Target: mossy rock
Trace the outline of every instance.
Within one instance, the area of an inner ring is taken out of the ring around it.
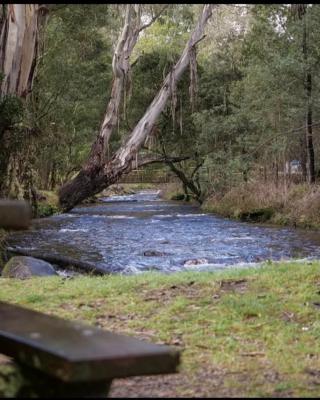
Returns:
[[[256,209],[249,212],[243,212],[239,214],[239,218],[241,221],[254,222],[264,222],[269,221],[272,217],[274,213],[274,210],[270,208],[263,208],[259,209]]]
[[[33,276],[53,276],[58,275],[57,273],[51,264],[42,260],[32,257],[20,256],[13,257],[7,262],[2,271],[2,277],[7,278],[12,278],[25,279],[30,278]]]

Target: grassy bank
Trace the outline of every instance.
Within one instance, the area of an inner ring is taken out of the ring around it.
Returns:
[[[289,187],[277,186],[273,184],[265,184],[254,182],[233,188],[223,195],[213,195],[206,200],[202,207],[205,211],[217,213],[223,216],[234,218],[246,221],[263,222],[268,222],[280,225],[288,225],[306,228],[320,228],[320,187],[316,185],[310,186],[301,184],[292,185]]]
[[[237,270],[221,273],[203,273],[192,272],[167,275],[148,273],[137,276],[81,277],[66,279],[59,277],[39,278],[23,281],[0,279],[0,299],[65,318],[76,319],[113,331],[131,335],[157,343],[165,343],[183,349],[181,372],[174,376],[135,378],[114,381],[111,396],[174,396],[188,396],[192,397],[209,396],[227,396],[318,397],[320,393],[320,262],[304,263],[265,264],[262,268]],[[0,391],[9,386],[0,377]],[[13,367],[2,364],[0,368],[0,373]]]
[[[59,212],[59,203],[58,196],[56,192],[52,191],[39,190],[39,197],[37,207],[37,217],[47,217]]]

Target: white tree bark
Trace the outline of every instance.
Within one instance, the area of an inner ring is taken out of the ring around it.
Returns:
[[[139,37],[140,32],[152,24],[166,7],[166,4],[157,15],[147,24],[143,25],[141,21],[142,4],[127,4],[125,10],[124,25],[121,34],[117,43],[112,62],[113,74],[113,80],[111,94],[104,118],[97,138],[92,147],[88,162],[85,168],[91,168],[92,164],[100,166],[105,162],[106,148],[110,138],[117,124],[119,117],[119,111],[124,92],[130,78],[130,57]]]
[[[38,4],[7,4],[3,23],[1,27],[0,40],[0,65],[4,78],[1,87],[2,94],[14,94],[20,97],[25,98],[32,89],[33,81],[38,49],[38,35],[41,24],[44,7]]]
[[[160,90],[152,102],[143,116],[133,130],[128,140],[117,152],[113,158],[119,160],[121,166],[124,166],[128,161],[134,157],[143,144],[154,125],[157,119],[163,110],[168,99],[172,94],[176,87],[177,83],[190,63],[191,53],[196,45],[204,37],[204,30],[206,23],[212,14],[212,4],[206,4],[203,8],[202,13],[197,24],[178,61],[170,72],[168,73]]]
[[[92,149],[92,154],[85,166],[74,179],[62,187],[59,192],[59,197],[61,208],[67,211],[86,198],[95,194],[114,183],[120,178],[122,174],[130,172],[134,165],[139,165],[138,154],[146,139],[152,130],[157,119],[163,110],[169,97],[174,93],[177,83],[188,66],[196,45],[204,36],[204,31],[206,24],[212,13],[212,4],[206,4],[203,8],[197,24],[178,61],[165,79],[162,86],[143,116],[137,124],[125,142],[115,153],[109,161],[102,163],[102,156],[101,149],[104,149],[105,141],[110,137],[114,124],[117,107],[118,102],[113,102],[106,114],[99,136]],[[146,24],[138,30],[133,30],[128,34],[128,27],[124,27],[120,41],[118,43],[117,49],[122,49],[123,54],[131,52],[138,37],[139,31],[150,24]],[[114,61],[114,66],[117,78],[121,79],[122,75],[121,68],[128,68],[127,59],[122,59],[116,50]],[[118,82],[116,88],[116,93],[120,96],[119,89],[123,83]],[[116,96],[117,101],[122,97]],[[120,70],[116,67],[120,65]],[[118,63],[121,59],[122,63]]]

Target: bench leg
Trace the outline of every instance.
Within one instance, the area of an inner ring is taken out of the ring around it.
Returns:
[[[20,365],[18,366],[19,374],[19,386],[15,397],[20,398],[30,397],[61,398],[103,398],[107,397],[112,381],[97,381],[83,382],[67,383],[55,378],[53,378],[39,371],[25,366]]]

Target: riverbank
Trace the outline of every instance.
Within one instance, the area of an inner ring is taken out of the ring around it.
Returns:
[[[114,397],[170,397],[225,397],[320,397],[320,354],[319,349],[320,327],[319,321],[320,303],[320,262],[294,263],[265,264],[262,268],[236,270],[225,272],[189,272],[166,275],[155,273],[147,273],[134,276],[78,277],[67,279],[60,277],[38,278],[22,281],[1,278],[0,299],[69,319],[77,319],[113,331],[130,335],[156,343],[164,343],[183,349],[181,372],[177,375],[158,377],[142,377],[115,381],[110,395]],[[8,375],[13,368],[3,359],[0,368],[0,395],[9,386],[2,375]]]
[[[255,182],[244,184],[241,186],[233,188],[223,195],[213,195],[206,200],[202,207],[206,211],[217,213],[223,216],[239,219],[244,221],[263,222],[267,222],[273,224],[315,229],[320,228],[320,187],[317,185],[312,186],[304,184],[293,184],[289,187],[277,186],[273,184],[260,184]]]
[[[219,193],[207,197],[201,207],[203,211],[215,214],[232,219],[250,222],[255,222],[272,224],[280,226],[290,226],[309,229],[320,229],[320,185],[292,184],[286,188],[282,185],[277,186],[271,183],[266,184],[255,182],[251,182],[232,188],[223,194]],[[162,188],[162,197],[167,200],[185,200],[181,186],[177,183],[172,183]]]
[[[93,196],[85,200],[82,204],[90,204],[98,202],[99,197],[107,197],[115,195],[123,195],[132,194],[139,190],[152,189],[156,188],[154,184],[144,183],[138,183],[134,184],[126,183],[121,184],[115,184],[110,186],[101,193],[99,195]],[[60,212],[59,207],[59,200],[57,192],[44,190],[38,190],[37,216],[38,218],[47,217],[56,214]]]

